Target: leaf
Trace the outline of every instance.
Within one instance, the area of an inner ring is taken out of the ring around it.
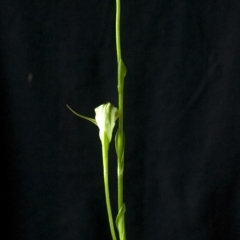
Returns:
[[[123,61],[122,60],[121,58],[120,61],[118,63],[118,90],[121,94],[123,92],[124,84],[124,77],[125,77],[127,73],[127,69]]]
[[[119,135],[119,130],[117,130],[115,138],[115,145],[118,161],[120,161],[121,165],[121,169],[122,167],[121,171],[123,170],[124,166],[124,158],[125,142],[125,137],[124,132],[122,136]],[[119,144],[120,146],[121,138],[120,140],[121,136],[123,139],[123,145],[121,149],[118,149],[120,148]],[[121,153],[120,151],[121,150]]]
[[[127,69],[122,59],[120,59],[119,63],[118,67],[119,65],[119,68],[120,72],[119,70],[121,78],[124,78],[125,77],[127,73]]]

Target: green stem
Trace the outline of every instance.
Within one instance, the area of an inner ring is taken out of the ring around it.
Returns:
[[[121,11],[120,6],[121,8],[120,4],[120,0],[116,0],[116,44],[117,54],[117,58],[118,64],[121,58],[121,50],[120,35],[120,9]]]
[[[123,203],[123,173],[121,167],[123,159],[123,109],[123,84],[119,71],[120,70],[119,66],[118,67],[118,104],[119,116],[118,135],[119,139],[118,144],[118,191],[118,209],[119,211]],[[116,43],[117,57],[118,65],[120,65],[119,64],[121,60],[121,53],[120,32],[120,0],[116,0]]]
[[[123,174],[118,172],[118,210],[120,210],[120,209],[123,204]],[[118,166],[118,170],[120,167],[121,166]]]
[[[117,240],[115,232],[114,224],[112,215],[110,199],[109,189],[108,172],[108,152],[109,144],[107,141],[109,140],[107,140],[102,143],[102,150],[103,166],[104,180],[105,194],[107,210],[109,222],[110,228],[111,233],[112,237],[113,240]]]
[[[125,227],[124,213],[123,208],[125,209],[125,206],[123,202],[123,182],[124,160],[124,140],[123,121],[124,107],[123,103],[124,93],[124,78],[126,73],[125,71],[126,69],[124,63],[122,62],[121,55],[120,29],[120,0],[116,0],[116,50],[117,54],[118,72],[118,104],[119,116],[117,137],[116,148],[118,159],[118,168],[117,172],[118,176],[118,212],[119,222],[122,223],[118,226],[119,236],[120,240],[126,240]]]
[[[118,177],[118,209],[119,211],[123,204],[123,171],[124,153],[124,143],[123,122],[123,95],[120,91],[119,93],[119,97],[118,102],[119,100],[119,107],[118,105],[119,111],[119,116],[118,135],[118,150],[117,148],[118,154],[118,173],[117,171]]]

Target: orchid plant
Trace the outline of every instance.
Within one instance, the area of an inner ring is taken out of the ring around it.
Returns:
[[[109,222],[112,240],[117,240],[111,207],[109,188],[108,171],[108,158],[109,146],[112,138],[112,134],[115,123],[118,119],[118,129],[115,138],[115,143],[117,158],[117,168],[118,190],[118,213],[116,217],[116,227],[118,231],[119,240],[126,240],[125,221],[125,213],[126,209],[125,205],[123,201],[123,183],[124,161],[124,156],[125,140],[123,128],[123,118],[124,108],[123,104],[124,94],[123,96],[124,88],[124,79],[126,75],[127,70],[123,62],[121,55],[120,28],[120,0],[116,0],[116,41],[117,63],[118,69],[117,78],[118,100],[118,109],[110,103],[102,104],[95,109],[95,119],[84,116],[77,113],[71,108],[67,105],[68,108],[77,116],[87,120],[98,126],[99,130],[99,135],[102,147],[103,172],[105,193],[106,203]]]

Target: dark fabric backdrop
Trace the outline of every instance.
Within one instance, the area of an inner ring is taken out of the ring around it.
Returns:
[[[125,85],[125,128],[126,140],[125,189],[127,240],[240,240],[240,234],[240,13],[240,0],[122,0],[122,55],[128,69]],[[66,108],[66,103],[83,115],[94,117],[94,108],[108,100],[117,106],[115,35],[115,0],[0,0],[0,35],[1,119],[3,195],[4,202],[2,206],[4,223],[2,229],[7,235],[4,239],[29,240],[82,240],[110,239],[103,187],[101,152],[98,130],[94,125],[75,116]],[[116,214],[116,160],[112,143],[110,164],[111,193],[114,215]]]

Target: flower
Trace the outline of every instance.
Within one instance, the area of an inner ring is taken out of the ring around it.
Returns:
[[[99,135],[102,142],[104,139],[104,134],[105,136],[105,133],[108,138],[108,142],[110,142],[112,138],[112,132],[115,125],[115,122],[118,117],[118,109],[115,107],[110,103],[106,103],[101,105],[96,108],[95,109],[95,114],[96,112],[95,118],[97,125],[99,128]]]
[[[117,120],[118,116],[118,109],[115,107],[110,103],[106,103],[101,105],[96,108],[95,109],[95,119],[84,116],[77,113],[67,105],[68,108],[76,115],[93,123],[98,126],[100,139],[102,143],[106,141],[103,140],[105,140],[104,138],[106,135],[109,144],[112,138],[112,132],[115,125],[115,121]]]

